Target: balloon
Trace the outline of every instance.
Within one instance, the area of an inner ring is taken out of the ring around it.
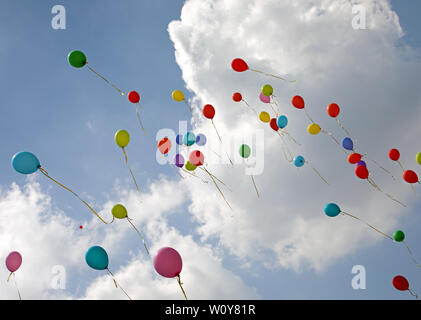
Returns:
[[[98,246],[93,246],[88,249],[88,250],[85,255],[85,259],[88,265],[92,268],[96,270],[103,270],[108,268],[108,264],[109,262],[107,253],[102,247]]]
[[[206,144],[207,140],[206,136],[203,134],[201,133],[196,136],[196,144],[200,146],[202,146]]]
[[[369,173],[368,169],[364,166],[359,165],[361,166],[357,166],[355,170],[355,174],[361,179],[367,179],[369,175]]]
[[[340,214],[341,211],[338,205],[334,203],[327,203],[324,209],[325,214],[330,217],[335,217]]]
[[[414,171],[410,170],[405,170],[402,176],[403,178],[406,182],[411,184],[419,182],[418,181],[418,177],[416,173]]]
[[[360,162],[362,157],[361,154],[357,153],[353,153],[348,156],[348,162],[352,164],[356,164],[356,163]]]
[[[118,130],[115,134],[115,141],[118,146],[122,148],[126,147],[129,143],[130,139],[130,137],[129,133],[125,130],[121,129],[123,130]]]
[[[180,255],[175,249],[168,247],[164,247],[159,250],[155,256],[153,260],[154,267],[157,273],[164,277],[171,278],[175,277],[179,275],[182,269],[182,260]]]
[[[270,126],[274,131],[278,131],[279,129],[278,125],[277,124],[277,120],[276,118],[272,118],[270,121]]]
[[[194,165],[189,161],[187,161],[185,165],[185,169],[189,171],[193,171],[198,167]]]
[[[403,231],[399,230],[398,230],[393,233],[393,239],[398,242],[402,242],[405,238],[405,235]]]
[[[327,108],[327,112],[330,117],[335,118],[339,115],[340,111],[340,110],[339,106],[335,103],[330,103]]]
[[[353,150],[353,142],[351,138],[347,137],[346,137],[342,139],[342,145],[344,149],[349,150]]]
[[[264,111],[263,111],[259,114],[259,118],[262,122],[266,123],[270,122],[271,119],[269,113],[268,113]]]
[[[409,284],[408,280],[404,277],[400,275],[394,277],[392,283],[394,287],[398,290],[403,291],[405,291],[409,289]]]
[[[167,138],[169,137],[165,137],[158,141],[158,147],[159,151],[163,154],[167,154],[171,148],[172,146],[171,141]]]
[[[398,161],[400,157],[400,152],[396,149],[390,149],[389,152],[389,158],[394,161]]]
[[[262,102],[265,103],[270,103],[270,96],[266,96],[262,93],[260,93],[259,97]]]
[[[183,92],[182,92],[179,90],[175,90],[172,92],[172,96],[173,100],[177,101],[179,102],[184,100],[185,98]]]
[[[13,168],[18,172],[24,174],[31,174],[38,170],[39,166],[40,168],[40,163],[37,157],[33,154],[29,152],[17,152],[12,158],[11,163]]]
[[[176,136],[176,142],[178,145],[182,145],[183,143],[183,135],[179,134]]]
[[[362,160],[358,162],[357,165],[357,166],[360,165],[366,167],[366,165],[365,161]]]
[[[241,93],[236,92],[236,93],[233,94],[232,98],[235,102],[239,102],[242,101],[242,97]]]
[[[131,91],[130,93],[129,91],[128,98],[131,103],[138,103],[140,101],[140,97],[139,93],[135,91]]]
[[[87,62],[87,59],[84,53],[80,51],[74,50],[76,51],[71,51],[68,55],[68,61],[70,64],[71,65],[76,68],[80,68],[84,66]]]
[[[237,58],[233,60],[231,65],[233,70],[237,71],[238,72],[243,72],[249,69],[249,68],[246,62],[243,60],[239,58]]]
[[[203,109],[203,114],[206,118],[211,119],[213,119],[215,115],[215,110],[213,106],[209,104],[206,104]]]
[[[301,167],[305,164],[305,160],[303,156],[296,156],[295,158],[294,156],[293,162],[296,167]]]
[[[128,218],[127,217],[127,212],[126,208],[122,205],[121,204],[117,204],[113,206],[111,211],[113,216],[118,219]]]
[[[280,115],[277,120],[277,126],[282,129],[286,127],[288,123],[288,120],[286,116],[282,115]]]
[[[180,154],[176,154],[175,159],[174,157],[174,162],[177,167],[182,168],[184,165],[185,161],[184,157]]]
[[[271,85],[267,84],[262,87],[261,92],[263,95],[268,96],[270,97],[273,93],[273,89]]]
[[[416,159],[417,163],[421,165],[421,152],[419,152],[418,154],[417,152]]]
[[[189,158],[190,163],[197,167],[203,165],[204,161],[204,157],[203,153],[197,150],[195,150],[190,153]]]
[[[311,124],[307,127],[308,134],[309,133],[313,135],[316,135],[321,131],[321,127],[318,125],[314,123],[313,123]]]
[[[296,95],[298,96],[294,96],[291,101],[293,106],[296,108],[301,109],[303,109],[305,105],[304,99],[300,96]]]
[[[22,263],[22,257],[20,253],[16,251],[13,251],[6,257],[6,261],[5,261],[7,269],[12,273],[18,270]]]
[[[248,158],[250,156],[251,152],[251,151],[250,147],[246,144],[242,144],[239,150],[240,156],[243,158]]]
[[[194,133],[192,132],[186,132],[183,137],[183,144],[187,146],[189,146],[193,145],[196,141],[196,137]]]

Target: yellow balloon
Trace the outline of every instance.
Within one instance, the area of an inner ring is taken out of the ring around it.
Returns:
[[[122,129],[123,130],[118,130],[115,134],[115,141],[118,146],[123,148],[127,146],[130,140],[130,136],[128,132],[127,131]]]
[[[127,212],[126,208],[122,205],[121,204],[117,204],[113,206],[112,210],[112,214],[115,218],[120,219],[126,218],[127,216]]]
[[[198,167],[194,165],[189,161],[187,161],[185,165],[186,170],[191,171],[193,171]]]
[[[260,113],[259,118],[261,121],[266,123],[270,122],[271,119],[269,113],[268,113],[264,111]]]
[[[307,128],[307,130],[310,134],[314,135],[317,135],[321,130],[320,126],[314,123],[310,124]]]
[[[417,152],[416,159],[417,163],[421,165],[421,152],[419,152],[418,154]]]
[[[172,93],[172,98],[176,101],[183,101],[185,98],[183,92],[182,92],[179,90],[174,90]]]

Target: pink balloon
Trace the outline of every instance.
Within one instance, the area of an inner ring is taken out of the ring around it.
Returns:
[[[17,270],[18,270],[22,263],[22,257],[20,253],[15,251],[14,251],[10,253],[9,254],[6,259],[6,264],[7,268],[10,272],[14,272]]]
[[[153,260],[154,268],[161,276],[169,278],[173,278],[179,275],[182,269],[182,260],[180,255],[175,249],[168,247],[164,247],[159,250],[155,256]]]
[[[270,96],[266,96],[262,94],[264,93],[260,93],[260,97],[259,95],[260,100],[264,103],[270,103]]]

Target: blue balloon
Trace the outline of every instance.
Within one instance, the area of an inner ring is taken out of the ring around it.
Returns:
[[[338,215],[341,211],[338,205],[334,203],[327,203],[324,209],[325,214],[330,217],[334,217]]]
[[[194,133],[192,132],[187,132],[183,137],[183,144],[189,146],[193,145],[196,141],[196,137]]]
[[[33,154],[29,152],[17,152],[12,158],[12,159],[11,163],[13,168],[18,172],[24,174],[31,174],[38,170],[39,166],[40,168],[40,163],[37,157]]]
[[[85,259],[88,265],[92,268],[96,270],[103,270],[107,268],[109,263],[108,258],[107,252],[101,247],[99,246],[91,246],[93,247],[89,248],[85,255]]]
[[[294,165],[297,167],[301,167],[305,164],[305,160],[303,156],[296,156],[293,160]]]
[[[345,137],[344,139],[343,137],[342,144],[343,148],[347,150],[353,150],[353,142],[349,137]]]
[[[176,142],[178,145],[182,145],[183,143],[183,135],[179,134],[176,136]]]
[[[288,120],[286,116],[282,115],[278,117],[277,122],[277,126],[282,129],[286,127],[288,123]]]
[[[206,144],[207,140],[206,136],[203,134],[201,133],[197,135],[196,140],[196,144],[200,146],[202,146]]]
[[[357,166],[361,165],[365,167],[366,167],[366,165],[365,161],[362,160],[360,161],[355,165]]]

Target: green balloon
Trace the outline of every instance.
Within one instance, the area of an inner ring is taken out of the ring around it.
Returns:
[[[84,53],[76,50],[71,52],[68,55],[68,60],[70,64],[71,65],[76,68],[80,68],[84,66],[87,62],[87,59]]]
[[[189,161],[187,161],[185,165],[185,169],[189,171],[193,171],[198,167],[196,166]]]
[[[417,152],[416,159],[417,162],[420,166],[421,164],[421,152],[419,152],[418,154]]]
[[[126,130],[122,129],[120,130],[118,130],[115,134],[115,141],[118,146],[122,148],[126,147],[130,141],[130,136],[128,132]]]
[[[120,219],[126,218],[127,216],[127,212],[126,208],[122,205],[121,204],[117,204],[113,206],[112,210],[112,214],[115,218]]]
[[[239,150],[240,156],[244,158],[248,158],[250,156],[251,150],[249,146],[245,144],[241,145],[241,146]]]
[[[405,235],[403,231],[399,230],[398,230],[393,233],[393,239],[398,242],[402,242],[405,238]]]
[[[262,94],[266,96],[271,96],[273,93],[273,89],[271,85],[267,84],[263,86],[261,90]]]

